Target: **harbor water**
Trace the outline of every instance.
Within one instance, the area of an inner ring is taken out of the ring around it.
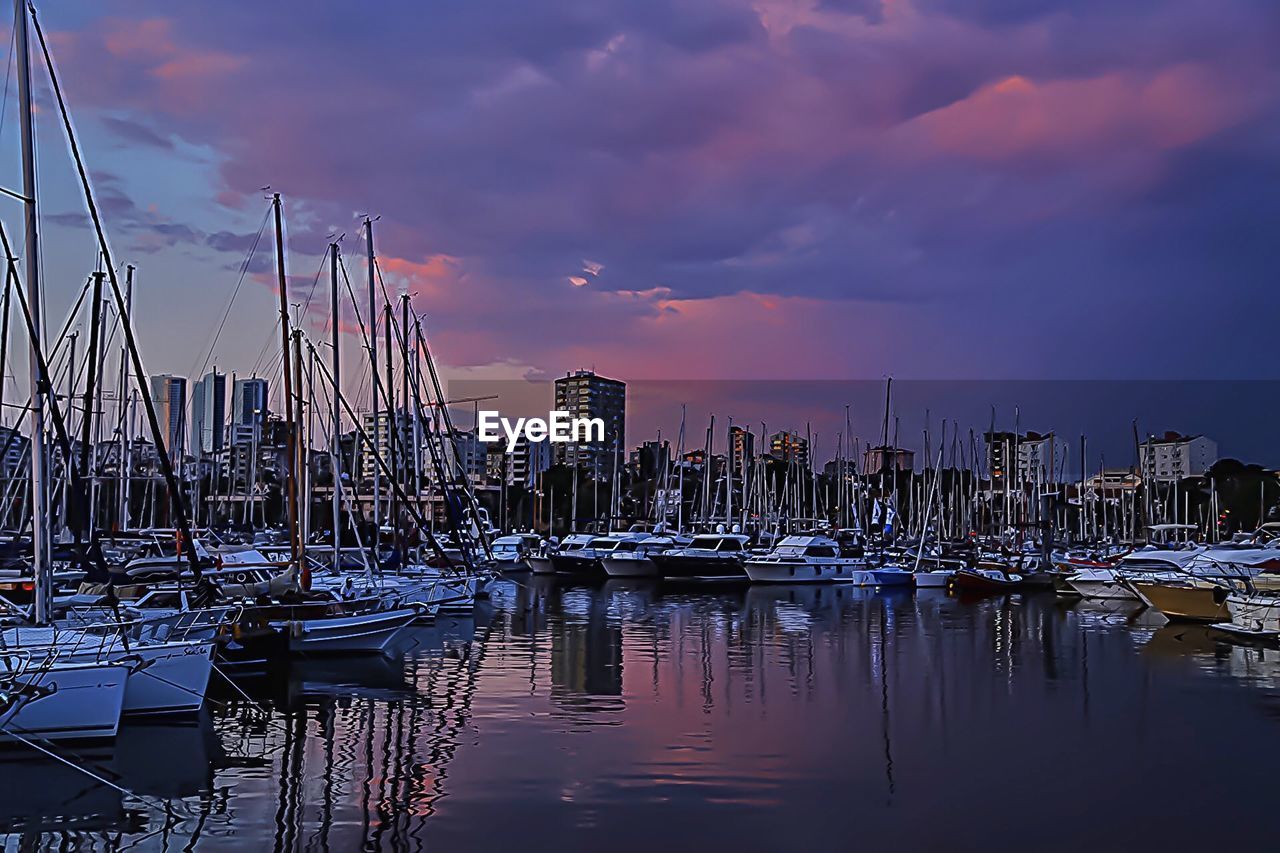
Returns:
[[[0,825],[7,850],[449,850],[772,851],[868,848],[985,850],[1274,849],[1276,832],[1267,815],[1280,759],[1280,652],[1229,645],[1201,627],[1167,625],[1162,617],[1035,594],[964,600],[936,591],[892,593],[838,586],[672,590],[641,582],[577,585],[528,575],[496,582],[475,615],[411,629],[387,657],[293,662],[286,671],[222,679],[198,720],[126,722],[113,745],[59,750],[78,770],[16,744],[0,753]]]

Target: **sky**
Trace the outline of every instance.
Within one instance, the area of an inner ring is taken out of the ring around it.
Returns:
[[[136,264],[140,338],[149,371],[196,375],[214,364],[229,372],[269,371],[274,358],[274,287],[266,186],[285,196],[292,302],[307,306],[304,325],[319,338],[329,320],[322,254],[338,234],[353,288],[365,290],[363,215],[375,216],[375,247],[388,289],[409,293],[448,375],[475,378],[547,377],[585,366],[623,379],[1244,379],[1276,376],[1265,350],[1280,303],[1280,4],[1255,0],[698,0],[383,3],[70,1],[39,6],[120,264]],[[44,82],[38,83],[38,124],[49,315],[64,316],[95,261],[95,248]],[[10,62],[0,123],[0,183],[20,187],[16,102]],[[20,207],[5,199],[0,212],[12,233],[20,231]],[[358,359],[349,358],[348,385],[359,388]]]

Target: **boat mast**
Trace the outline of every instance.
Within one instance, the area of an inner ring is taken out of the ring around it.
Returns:
[[[24,263],[33,334],[29,344],[29,380],[32,391],[30,412],[32,523],[33,570],[35,578],[35,622],[42,625],[49,621],[51,602],[46,471],[44,406],[39,387],[38,351],[40,344],[42,310],[40,299],[38,225],[35,170],[33,112],[26,0],[15,0],[15,40],[19,89],[25,230]]]
[[[334,571],[340,567],[341,517],[341,450],[340,445],[341,417],[340,368],[339,333],[340,313],[338,278],[338,242],[332,242],[329,247],[330,255],[332,329],[331,330],[333,391],[330,454],[333,485],[332,490],[333,562]]]
[[[293,463],[293,474],[298,491],[310,500],[310,476],[309,455],[307,447],[308,434],[303,429],[303,375],[301,350],[302,330],[293,330],[293,368],[296,384],[293,401],[286,401],[293,409],[296,458]],[[295,511],[297,515],[296,523],[298,530],[298,558],[302,573],[309,583],[309,566],[305,552],[308,530],[306,525],[308,513]]]
[[[273,193],[272,202],[276,243],[276,260],[280,308],[281,350],[281,365],[283,380],[282,399],[286,428],[286,484],[291,561],[295,566],[299,566],[298,488],[296,466],[297,454],[297,427],[294,421],[289,315],[281,198],[280,193]],[[310,588],[310,573],[306,565],[300,565],[300,582],[304,590]]]
[[[132,393],[128,381],[129,371],[128,364],[129,360],[127,342],[121,343],[117,404],[119,409],[117,415],[119,455],[117,461],[118,476],[116,530],[128,530],[130,518],[129,509],[131,432],[133,416],[131,403]],[[128,322],[133,299],[133,281],[134,265],[126,265],[126,288],[125,315],[121,319],[122,324]]]
[[[377,339],[376,260],[371,217],[366,217],[364,223],[366,232],[367,250],[367,268],[370,330],[369,337],[369,353],[372,376],[371,386],[372,408],[372,442],[377,446],[381,432],[379,420],[379,369],[377,361]],[[381,487],[381,475],[378,467],[374,465],[373,480],[373,511],[374,531],[372,548],[376,559],[380,543],[381,509],[380,505]]]

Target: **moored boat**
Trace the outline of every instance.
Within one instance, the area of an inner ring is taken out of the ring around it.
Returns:
[[[1013,574],[1002,568],[997,568],[983,564],[975,567],[965,567],[957,570],[951,581],[952,588],[959,592],[986,595],[999,595],[1019,589],[1024,584],[1021,575]]]
[[[748,538],[740,534],[701,534],[693,538],[687,547],[673,549],[651,556],[664,580],[675,582],[746,582],[748,578],[744,568]]]
[[[617,548],[601,560],[604,570],[609,577],[614,578],[657,577],[659,570],[652,557],[656,554],[688,544],[688,539],[679,539],[663,535],[648,536],[633,543],[633,547]]]
[[[0,658],[0,740],[35,739],[49,741],[110,739],[117,734],[130,674],[138,663],[62,662],[25,653],[5,652]]]
[[[786,536],[768,554],[750,557],[743,562],[744,572],[753,583],[854,583],[857,575],[870,576],[870,572],[865,572],[866,561],[860,558],[841,557],[837,542],[824,536]]]

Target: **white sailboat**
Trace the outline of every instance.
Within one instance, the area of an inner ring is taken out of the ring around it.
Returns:
[[[0,654],[0,682],[5,698],[0,701],[0,739],[37,737],[46,740],[111,738],[117,732],[130,673],[142,665],[100,660],[84,661],[65,660],[56,649],[13,650]],[[25,223],[24,256],[28,314],[30,388],[37,389],[45,385],[47,369],[40,351],[41,298],[32,93],[28,30],[28,8],[24,0],[15,0],[14,46],[17,58]],[[49,625],[53,590],[50,551],[44,393],[32,394],[29,415],[31,454],[30,486],[35,506],[32,519],[34,594],[33,617],[37,625]],[[17,263],[2,228],[9,285],[17,286]]]
[[[127,684],[133,667],[123,663],[67,662],[28,653],[8,652],[0,656],[0,742],[27,739],[50,741],[110,739],[116,735],[123,708]]]

